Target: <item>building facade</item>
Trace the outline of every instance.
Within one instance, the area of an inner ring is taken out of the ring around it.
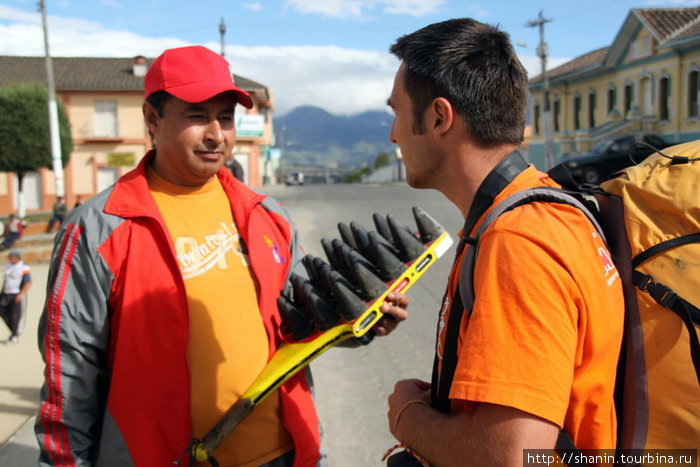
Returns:
[[[533,78],[529,84],[531,97],[530,118],[532,129],[528,153],[530,161],[541,168],[548,168],[545,155],[548,132],[554,153],[553,162],[557,163],[564,156],[589,150],[599,141],[610,137],[636,132],[654,133],[673,143],[700,139],[700,128],[698,75],[700,71],[700,7],[686,8],[632,9],[624,21],[613,43],[608,47],[595,50],[547,72],[549,104],[549,112],[545,112],[545,92],[543,75]]]
[[[152,146],[142,115],[143,91],[143,79],[152,60],[139,56],[134,58],[122,58],[56,57],[52,58],[57,99],[64,105],[70,122],[74,149],[64,170],[65,200],[70,208],[80,196],[82,202],[113,184],[119,177],[136,166],[142,157]],[[255,106],[249,110],[239,105],[236,109],[237,142],[233,155],[243,168],[246,183],[254,187],[260,186],[267,169],[266,165],[272,134],[272,97],[270,88],[234,74],[235,84],[251,94]],[[0,86],[29,83],[47,85],[45,58],[38,57],[0,56]],[[25,175],[23,182],[24,205],[27,213],[50,210],[56,198],[54,174],[49,167]],[[17,179],[13,173],[0,173],[0,216],[17,210]]]

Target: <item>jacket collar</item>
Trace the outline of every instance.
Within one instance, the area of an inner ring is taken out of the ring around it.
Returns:
[[[147,168],[157,153],[151,149],[142,159],[136,168],[121,177],[115,185],[104,209],[106,213],[126,218],[137,217],[160,217],[158,208],[149,190],[146,175]],[[232,203],[235,219],[238,225],[246,221],[237,214],[249,211],[252,206],[262,201],[266,196],[255,192],[236,179],[225,166],[222,166],[217,175],[224,189]]]

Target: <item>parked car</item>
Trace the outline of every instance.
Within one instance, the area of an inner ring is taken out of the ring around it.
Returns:
[[[590,152],[566,157],[561,161],[577,182],[582,183],[597,184],[609,178],[622,169],[640,162],[656,150],[646,146],[635,146],[630,153],[630,147],[634,142],[646,143],[657,149],[663,149],[671,145],[658,135],[650,134],[630,134],[606,139],[596,144]]]
[[[304,173],[299,171],[294,171],[296,172],[291,172],[287,174],[285,182],[286,185],[303,185],[304,183]]]

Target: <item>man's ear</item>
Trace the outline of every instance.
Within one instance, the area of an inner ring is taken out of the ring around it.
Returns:
[[[431,104],[431,108],[433,115],[432,126],[431,130],[438,136],[442,136],[451,129],[454,123],[454,110],[451,103],[446,99],[442,97],[439,97],[434,99]]]
[[[154,135],[157,134],[158,120],[159,116],[156,110],[149,102],[145,101],[143,104],[142,109],[143,114],[146,125],[150,133]]]

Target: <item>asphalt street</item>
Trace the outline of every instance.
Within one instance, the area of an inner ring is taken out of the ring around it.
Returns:
[[[454,252],[454,246],[407,292],[411,301],[408,320],[389,336],[375,339],[369,345],[358,348],[332,348],[310,363],[316,384],[315,396],[324,432],[324,443],[330,467],[380,466],[383,453],[395,443],[386,422],[387,398],[397,380],[407,378],[430,379],[437,314]],[[300,230],[303,244],[307,253],[326,259],[320,242],[321,238],[338,238],[337,222],[357,222],[367,229],[374,229],[372,213],[393,214],[411,228],[415,228],[410,206],[419,205],[444,226],[454,239],[462,224],[460,212],[438,192],[414,190],[402,184],[388,185],[336,185],[272,186],[261,190],[280,200],[287,206]],[[18,344],[5,343],[10,334],[3,325],[0,329],[0,457],[0,466],[13,467],[36,466],[38,452],[31,425],[38,409],[38,394],[44,368],[36,344],[36,327],[44,300],[47,264],[32,265],[33,284],[29,298],[27,327]]]

